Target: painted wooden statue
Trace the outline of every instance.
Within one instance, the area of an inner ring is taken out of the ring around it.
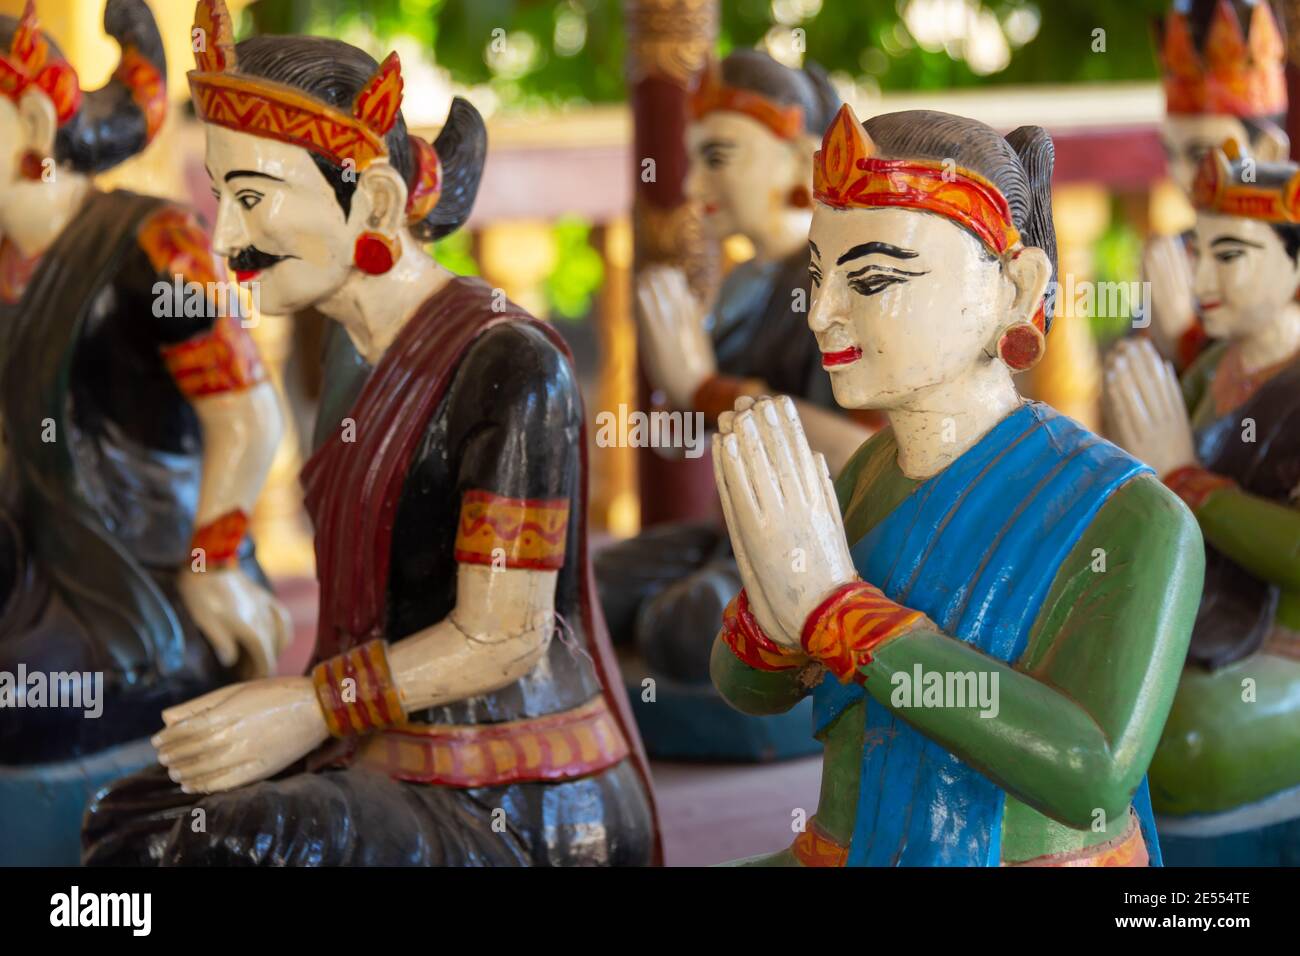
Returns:
[[[1198,302],[1209,334],[1216,341],[1184,374],[1181,386],[1147,342],[1129,341],[1118,346],[1108,363],[1106,398],[1117,440],[1153,467],[1196,514],[1207,545],[1205,592],[1173,710],[1151,768],[1152,796],[1171,863],[1206,865],[1300,864],[1300,303],[1300,202],[1300,165],[1249,161],[1231,142],[1206,158],[1193,195],[1199,214],[1192,241]]]
[[[0,408],[5,436],[0,544],[0,673],[7,675],[0,749],[0,861],[74,863],[81,815],[93,787],[150,758],[146,737],[156,728],[158,711],[229,682],[242,656],[242,673],[265,676],[290,635],[288,615],[272,597],[253,557],[247,521],[279,440],[280,409],[251,340],[193,215],[168,202],[123,191],[100,191],[91,178],[146,148],[166,115],[164,58],[155,20],[142,0],[109,0],[104,26],[123,48],[120,64],[105,88],[82,92],[75,70],[41,31],[31,2],[19,20],[0,16]],[[67,691],[71,680],[85,706],[53,706],[36,698]]]
[[[645,271],[638,288],[641,323],[640,345],[649,379],[675,410],[699,413],[710,428],[739,395],[772,391],[796,397],[805,412],[814,443],[838,468],[870,433],[833,410],[830,381],[807,325],[809,291],[807,233],[811,215],[811,158],[839,99],[815,63],[797,71],[756,50],[739,50],[706,70],[691,98],[686,195],[701,207],[705,232],[715,241],[743,235],[754,248],[754,257],[731,270],[709,311],[696,301],[681,270],[660,266]],[[709,682],[709,653],[724,606],[740,584],[724,530],[711,522],[653,527],[634,539],[604,549],[595,560],[605,610],[616,638],[635,646],[640,659],[624,668],[650,753],[666,758],[767,759],[811,752],[818,746],[807,736],[807,711],[760,720],[744,717],[725,705]],[[653,701],[638,698],[647,674],[657,683]]]
[[[815,210],[810,237],[814,293],[809,322],[830,368],[835,400],[847,408],[883,408],[890,426],[865,443],[833,484],[823,456],[813,454],[791,402],[744,397],[720,421],[713,448],[716,477],[745,586],[729,609],[713,653],[713,679],[730,702],[749,713],[771,713],[812,695],[816,733],[825,744],[821,798],[815,816],[787,849],[758,863],[820,865],[1140,865],[1159,858],[1143,779],[1175,691],[1200,591],[1203,557],[1200,535],[1186,508],[1137,460],[1047,407],[1021,399],[1012,377],[1041,358],[1055,252],[1051,207],[1052,142],[1042,129],[1026,126],[1004,138],[978,121],[920,110],[876,116],[863,126],[846,106],[828,129],[815,165]]]
[[[1280,21],[1268,0],[1176,0],[1157,32],[1167,114],[1162,129],[1172,179],[1190,198],[1194,177],[1203,158],[1228,138],[1237,141],[1259,161],[1284,161],[1290,149],[1284,126],[1288,100],[1285,73],[1285,44]],[[1152,341],[1181,369],[1191,364],[1207,344],[1206,331],[1195,302],[1188,235],[1152,237],[1144,252],[1143,270],[1152,294]]]
[[[245,282],[258,282],[264,308],[282,314],[313,306],[337,322],[327,366],[317,450],[302,474],[315,529],[320,602],[314,665],[308,675],[243,683],[168,710],[156,741],[162,766],[116,783],[89,809],[85,835],[88,863],[360,864],[519,865],[651,863],[657,841],[648,773],[606,641],[586,553],[583,410],[571,360],[558,334],[478,280],[453,276],[429,257],[423,245],[458,228],[468,217],[485,160],[486,132],[474,107],[457,98],[434,145],[408,133],[400,112],[402,77],[395,53],[380,64],[346,42],[310,37],[254,37],[235,46],[222,0],[200,0],[195,28],[208,40],[189,79],[196,110],[207,131],[207,165],[220,206],[213,243]],[[205,812],[205,832],[189,826],[193,808]]]

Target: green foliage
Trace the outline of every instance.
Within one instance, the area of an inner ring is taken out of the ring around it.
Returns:
[[[478,275],[479,271],[477,263],[473,255],[471,233],[466,230],[459,230],[433,244],[433,254],[438,263],[453,272],[462,275]]]
[[[1131,283],[1140,279],[1142,246],[1142,238],[1132,224],[1124,219],[1122,210],[1116,201],[1110,225],[1094,246],[1094,266],[1097,283]],[[1133,319],[1129,315],[1104,316],[1096,314],[1098,310],[1094,309],[1090,321],[1093,336],[1102,346],[1128,333]]]
[[[590,227],[585,221],[567,217],[554,223],[554,240],[556,244],[557,267],[545,283],[547,298],[554,316],[569,319],[581,319],[589,313],[593,299],[604,281],[604,266],[600,253],[589,243]]]
[[[721,0],[719,52],[760,43],[775,25],[774,7],[786,13],[787,26],[803,29],[807,55],[831,71],[878,84],[882,90],[927,90],[995,84],[1061,83],[1149,79],[1156,75],[1150,23],[1167,8],[1167,0],[981,0],[1004,26],[1014,13],[1036,14],[1038,24],[1035,38],[1013,50],[1007,68],[982,76],[943,49],[924,50],[909,33],[902,16],[910,0]],[[343,36],[363,27],[384,43],[402,35],[416,40],[459,84],[489,84],[508,108],[622,101],[626,96],[623,73],[626,47],[622,0],[282,0],[259,0],[241,26],[261,32],[304,32]],[[790,9],[815,12],[801,20],[787,15]],[[1104,30],[1104,52],[1098,52],[1099,38]]]

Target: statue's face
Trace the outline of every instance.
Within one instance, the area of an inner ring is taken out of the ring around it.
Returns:
[[[1212,338],[1244,338],[1274,320],[1285,306],[1294,300],[1300,281],[1300,270],[1287,252],[1281,239],[1270,225],[1257,220],[1202,213],[1198,215],[1192,246],[1195,268],[1195,291],[1206,330]]]
[[[791,188],[802,183],[810,192],[812,152],[802,140],[789,141],[779,138],[757,121],[736,111],[713,111],[690,125],[687,132],[688,172],[684,187],[687,198],[701,205],[706,236],[720,240],[739,234],[756,241],[778,230],[778,216],[787,209]]]
[[[1162,137],[1166,151],[1170,176],[1187,195],[1191,194],[1196,174],[1202,160],[1212,149],[1220,147],[1227,139],[1234,139],[1244,151],[1250,149],[1250,139],[1245,126],[1239,118],[1228,115],[1211,114],[1207,115],[1171,115],[1166,117],[1162,127]]]
[[[974,236],[947,218],[911,209],[889,208],[836,210],[817,203],[810,232],[812,287],[809,322],[818,342],[837,403],[846,408],[896,408],[913,402],[927,389],[956,379],[993,358],[1001,330],[1009,323],[1008,312],[1016,287],[1004,276],[1001,264]]]
[[[358,215],[358,196],[354,194],[351,218],[345,215],[328,183],[306,149],[210,124],[206,125],[206,162],[218,208],[213,238],[213,252],[227,258],[237,282],[256,285],[260,307],[270,314],[287,314],[301,310],[325,300],[340,289],[352,271],[355,240],[364,228],[364,215]]]

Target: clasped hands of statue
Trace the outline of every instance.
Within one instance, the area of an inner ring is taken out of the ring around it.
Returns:
[[[865,680],[862,670],[877,649],[926,622],[923,614],[893,602],[877,588],[859,578],[852,560],[836,496],[824,456],[812,453],[794,403],[789,397],[738,398],[734,411],[722,414],[712,443],[715,477],[744,588],[724,619],[723,638],[742,661],[759,668],[773,670],[820,665],[843,682]]]

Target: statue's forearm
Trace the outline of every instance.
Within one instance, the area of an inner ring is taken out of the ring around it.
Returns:
[[[818,668],[814,676],[812,669],[815,665],[778,671],[766,671],[751,667],[739,660],[721,637],[714,641],[710,664],[710,673],[714,685],[731,706],[748,715],[763,716],[787,712],[811,691],[822,671]]]
[[[196,398],[192,403],[201,426],[204,446],[202,476],[195,523],[200,527],[232,511],[250,512],[263,487],[282,434],[282,419],[278,399],[270,383],[262,381],[246,389]]]
[[[1300,511],[1236,488],[1222,488],[1209,495],[1195,513],[1206,541],[1249,572],[1286,590],[1300,592]]]
[[[1099,808],[1112,820],[1124,811],[1146,767],[1137,761],[1138,749],[1117,754],[1100,726],[1083,706],[1049,685],[978,652],[965,643],[931,629],[919,629],[881,648],[873,661],[861,669],[869,695],[1028,804],[1067,825],[1082,829],[1092,824]],[[979,692],[967,707],[924,705],[925,680],[931,673],[945,680],[948,674],[975,675],[974,687],[990,689],[982,707]]]

